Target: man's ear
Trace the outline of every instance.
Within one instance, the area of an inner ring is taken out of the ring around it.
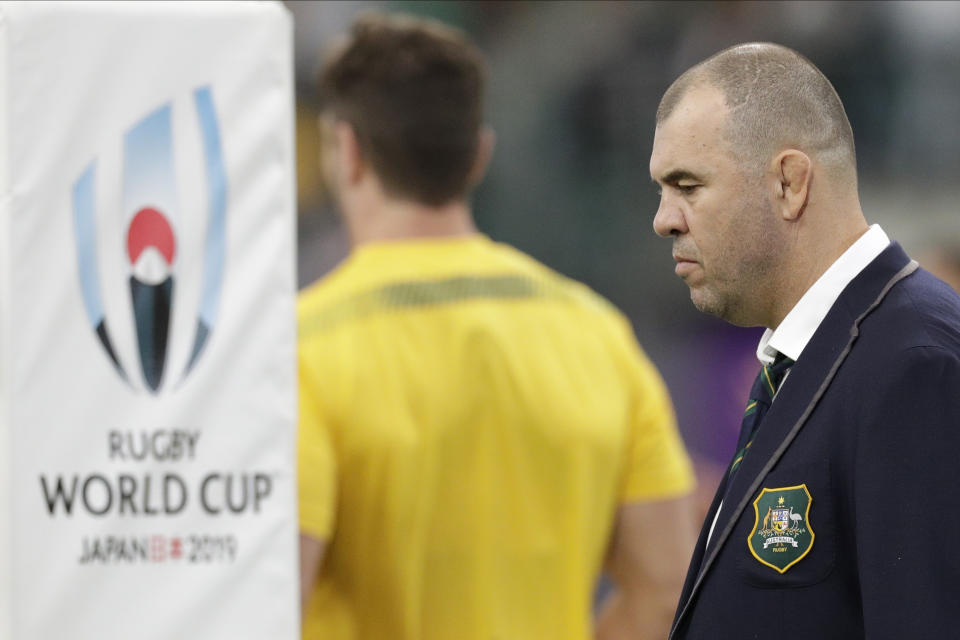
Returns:
[[[813,170],[812,160],[804,152],[794,149],[789,149],[780,153],[773,161],[774,176],[777,181],[775,194],[775,201],[783,220],[798,220],[802,215],[808,202]]]
[[[334,132],[336,139],[337,162],[339,169],[339,178],[347,185],[356,184],[362,178],[365,168],[363,156],[359,141],[355,130],[352,125],[344,121],[338,121],[334,126]]]
[[[492,128],[488,126],[483,126],[478,134],[478,141],[476,157],[468,177],[468,187],[472,188],[481,182],[486,172],[493,154],[496,136]]]

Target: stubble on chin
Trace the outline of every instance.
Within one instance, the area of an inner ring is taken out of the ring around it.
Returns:
[[[696,309],[702,313],[714,316],[736,326],[752,326],[756,325],[748,316],[747,307],[742,300],[738,300],[732,295],[725,296],[714,290],[700,287],[696,289],[691,288],[690,297]]]
[[[690,298],[696,309],[702,313],[716,316],[722,318],[725,310],[725,306],[715,292],[711,291],[702,285],[690,288]]]

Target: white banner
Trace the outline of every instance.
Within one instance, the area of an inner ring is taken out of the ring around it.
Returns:
[[[0,469],[0,638],[95,640],[289,640],[298,637],[294,460],[296,398],[292,26],[287,10],[275,3],[24,2],[0,4]]]

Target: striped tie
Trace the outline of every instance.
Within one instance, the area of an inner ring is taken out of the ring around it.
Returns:
[[[733,477],[742,462],[752,443],[759,425],[772,403],[774,397],[789,369],[795,362],[782,354],[778,354],[772,365],[763,365],[756,379],[751,390],[748,403],[742,420],[740,434],[737,445],[737,451],[729,470],[728,487],[730,486]]]

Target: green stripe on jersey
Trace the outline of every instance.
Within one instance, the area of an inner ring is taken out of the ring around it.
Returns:
[[[561,298],[565,289],[561,284],[524,276],[510,275],[494,276],[464,276],[440,280],[423,280],[395,282],[347,297],[319,311],[307,320],[301,328],[302,335],[329,330],[342,323],[356,321],[367,316],[390,310],[443,305],[482,299],[519,300],[537,298]]]

